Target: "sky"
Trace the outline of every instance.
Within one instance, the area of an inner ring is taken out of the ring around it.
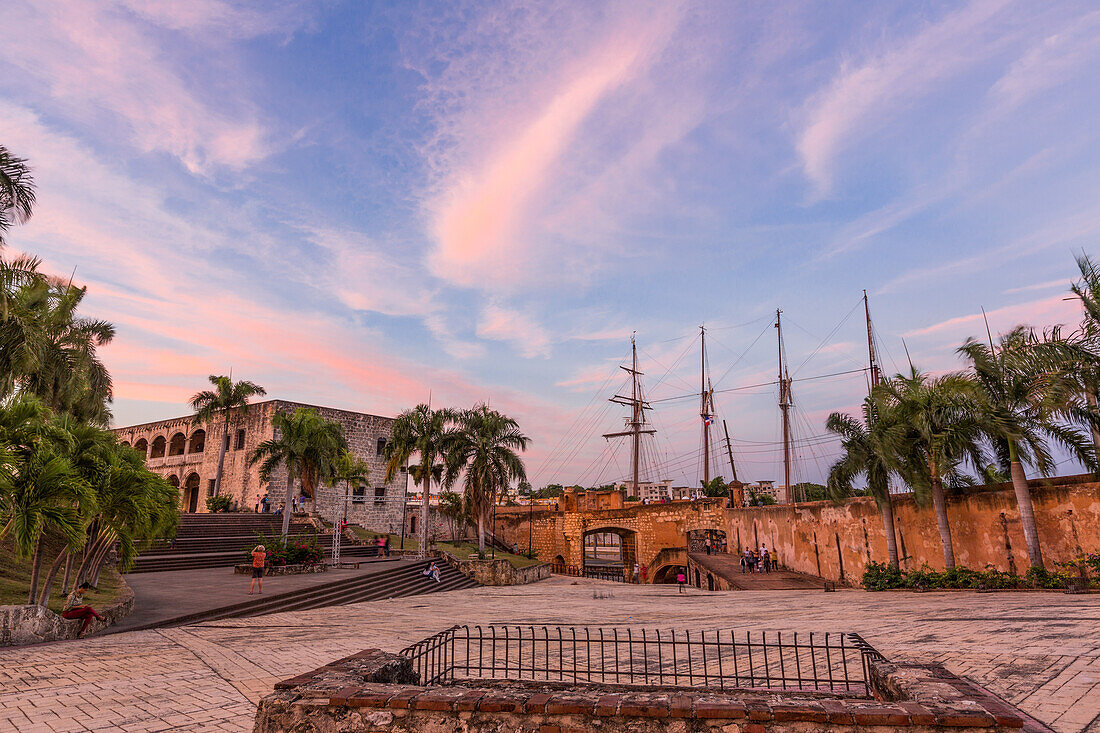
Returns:
[[[822,425],[830,411],[855,409],[866,390],[866,334],[860,297],[866,291],[886,373],[916,365],[933,373],[961,367],[954,350],[968,336],[984,336],[983,308],[994,334],[1018,324],[1076,324],[1079,308],[1065,297],[1078,253],[1095,251],[1100,222],[1100,12],[1093,2],[848,3],[658,2],[229,2],[225,0],[7,0],[0,5],[0,143],[32,163],[39,190],[35,216],[8,235],[8,251],[29,251],[88,289],[86,313],[115,322],[118,336],[102,353],[115,379],[115,425],[186,415],[185,401],[214,373],[257,381],[274,397],[391,416],[420,402],[461,407],[484,401],[516,418],[533,441],[526,458],[532,483],[611,483],[629,472],[627,446],[599,436],[622,428],[625,411],[606,399],[623,386],[633,332],[656,434],[643,451],[643,477],[696,485],[701,474],[700,326],[706,326],[709,370],[718,414],[712,474],[730,475],[720,421],[727,423],[740,480],[781,479],[775,312],[780,307],[793,394],[794,480],[820,480],[837,454]]]

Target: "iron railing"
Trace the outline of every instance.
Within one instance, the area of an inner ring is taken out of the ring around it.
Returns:
[[[753,632],[725,630],[698,631],[577,627],[490,626],[455,626],[404,649],[402,655],[410,660],[423,685],[449,684],[462,680],[497,680],[616,684],[673,687],[698,687],[714,689],[753,688],[808,690],[869,696],[869,661],[882,656],[857,634],[839,633]]]
[[[626,568],[619,568],[588,566],[582,567],[557,563],[551,563],[551,573],[556,574],[577,577],[582,577],[619,582],[627,582]]]

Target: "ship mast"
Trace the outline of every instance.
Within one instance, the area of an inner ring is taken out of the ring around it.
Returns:
[[[881,370],[877,362],[877,357],[874,345],[872,324],[869,312],[869,305],[866,290],[863,290],[863,299],[865,307],[865,313],[870,373],[870,389],[872,390],[878,385],[881,380]]]
[[[642,397],[639,378],[643,373],[638,370],[637,349],[633,333],[631,337],[632,353],[632,367],[619,366],[631,375],[631,381],[632,389],[630,397],[615,395],[608,401],[631,407],[631,417],[627,424],[628,430],[602,435],[605,439],[628,436],[632,436],[632,452],[631,456],[632,472],[632,495],[638,496],[639,474],[640,438],[642,434],[655,434],[655,429],[645,429],[645,411],[652,409]]]
[[[706,356],[705,327],[701,325],[701,365],[700,414],[703,425],[703,483],[704,489],[710,480],[710,463],[709,432],[714,410],[713,405],[713,390],[710,386],[706,370]]]
[[[789,411],[791,404],[791,381],[784,363],[784,352],[781,319],[781,309],[776,310],[776,326],[778,334],[778,361],[779,365],[778,376],[780,390],[779,403],[782,419],[784,478],[788,503],[792,503],[790,476],[790,434]]]

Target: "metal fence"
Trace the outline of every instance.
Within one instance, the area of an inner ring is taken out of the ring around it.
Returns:
[[[423,685],[447,684],[462,680],[550,681],[582,684],[592,683],[721,689],[750,688],[808,690],[869,696],[868,661],[882,656],[856,634],[825,633],[705,631],[599,628],[587,627],[455,626],[407,648],[401,654],[410,660]]]
[[[557,563],[551,563],[551,573],[556,574],[577,577],[582,577],[619,582],[627,582],[626,572],[624,568],[617,568],[586,566],[582,567]]]

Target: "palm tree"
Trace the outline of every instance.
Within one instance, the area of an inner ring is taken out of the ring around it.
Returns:
[[[283,465],[287,475],[286,496],[283,508],[282,533],[284,537],[288,534],[295,478],[301,482],[303,493],[312,496],[317,483],[330,477],[337,457],[349,448],[340,424],[325,419],[312,409],[299,407],[293,414],[278,411],[271,420],[276,436],[260,443],[249,457],[249,466],[262,461],[260,471],[260,481],[268,482],[276,468]]]
[[[982,413],[983,430],[994,447],[1002,466],[1007,464],[1015,493],[1031,566],[1044,567],[1034,511],[1024,464],[1034,465],[1045,477],[1057,466],[1049,452],[1049,441],[1055,442],[1092,470],[1096,465],[1096,456],[1087,434],[1066,421],[1094,425],[1088,411],[1077,405],[1080,383],[1070,366],[1091,363],[1091,353],[1063,339],[1057,329],[1040,337],[1027,327],[1019,326],[1000,337],[997,350],[971,337],[958,350],[969,362],[981,391],[981,398],[977,404]]]
[[[36,398],[23,396],[16,399],[0,410],[0,446],[4,446],[1,463],[4,469],[0,474],[0,539],[11,535],[18,557],[32,557],[28,603],[36,603],[44,540],[47,534],[59,534],[70,548],[78,548],[84,541],[84,523],[78,508],[89,500],[87,486],[77,475],[61,451],[65,436],[49,422],[47,409]]]
[[[884,420],[883,411],[872,397],[867,397],[862,406],[862,421],[844,413],[834,412],[827,418],[826,429],[842,438],[842,455],[832,467],[827,482],[827,491],[834,500],[850,496],[853,492],[853,481],[861,475],[866,478],[867,488],[881,512],[890,566],[899,568],[899,561],[892,503],[889,487],[889,479],[891,472],[888,433],[890,429],[889,423]]]
[[[1071,284],[1071,291],[1081,300],[1084,316],[1075,340],[1095,353],[1100,351],[1100,270],[1087,255],[1083,254],[1076,259],[1081,276],[1081,280]],[[1097,406],[1097,396],[1100,391],[1100,360],[1092,359],[1078,365],[1078,372],[1081,382],[1081,390],[1090,409],[1096,412]],[[1091,429],[1094,452],[1100,456],[1100,431],[1095,425]]]
[[[351,493],[353,483],[357,486],[368,485],[369,471],[369,464],[359,459],[351,450],[344,450],[336,459],[334,463],[331,478],[334,484],[338,481],[345,481],[345,488],[343,499],[336,514],[335,531],[339,533],[342,520],[346,511],[348,497]]]
[[[945,566],[948,570],[956,565],[943,483],[958,476],[960,467],[967,459],[977,466],[986,465],[979,441],[982,434],[982,426],[978,418],[978,387],[972,379],[960,374],[950,374],[933,378],[913,368],[909,376],[899,374],[875,387],[874,398],[891,411],[897,423],[888,447],[892,469],[900,475],[917,491],[929,490],[931,496],[942,544]]]
[[[0,247],[5,244],[4,235],[13,225],[24,223],[32,216],[35,199],[34,181],[26,160],[16,157],[5,147],[0,144]]]
[[[429,540],[429,507],[432,476],[437,474],[437,461],[443,457],[450,424],[456,419],[455,411],[445,408],[433,410],[426,404],[419,404],[416,408],[402,412],[395,420],[392,426],[391,439],[385,448],[386,470],[384,479],[387,483],[393,480],[401,469],[406,466],[417,483],[422,485],[423,493],[420,527],[420,556],[427,556]],[[407,464],[414,454],[418,455],[421,464],[415,468]]]
[[[207,377],[215,389],[200,391],[193,396],[189,403],[195,414],[193,424],[210,423],[216,417],[224,417],[224,434],[220,443],[220,449],[215,479],[214,496],[219,495],[224,466],[224,461],[230,438],[230,415],[233,410],[238,410],[240,415],[246,415],[250,397],[266,395],[265,389],[255,383],[244,380],[233,382],[230,377],[214,375]]]
[[[457,542],[458,538],[458,528],[465,524],[466,515],[461,496],[452,491],[444,491],[440,493],[439,510],[441,515],[447,518],[450,525],[452,542]]]
[[[468,514],[476,519],[478,529],[479,551],[485,552],[485,525],[496,496],[514,482],[526,480],[525,466],[517,451],[525,451],[530,441],[520,430],[515,420],[481,404],[458,415],[457,429],[451,432],[446,442],[446,465],[444,485],[451,488],[460,475],[464,476],[464,496]]]

